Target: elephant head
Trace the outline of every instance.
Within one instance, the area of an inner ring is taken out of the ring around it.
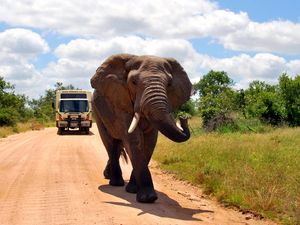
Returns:
[[[132,115],[133,119],[128,130],[128,134],[134,131],[141,117],[145,118],[164,135],[175,142],[182,142],[188,140],[190,135],[186,119],[180,119],[180,129],[176,124],[171,112],[173,111],[188,100],[190,96],[192,86],[185,71],[175,59],[169,58],[164,58],[153,56],[138,56],[126,54],[118,54],[110,57],[97,69],[96,73],[91,80],[91,86],[95,89],[102,95],[108,98],[114,108],[116,108]]]

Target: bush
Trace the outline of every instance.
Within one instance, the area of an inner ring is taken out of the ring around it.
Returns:
[[[282,74],[280,78],[279,79],[279,84],[282,98],[284,99],[285,108],[287,113],[287,122],[292,126],[299,126],[300,124],[300,75],[298,75],[293,79],[294,78],[289,78],[286,74]]]
[[[18,115],[18,113],[15,109],[11,108],[0,108],[0,126],[5,126],[3,125],[10,126],[15,126],[18,120],[19,113]]]
[[[17,122],[21,121],[23,122],[28,119],[29,119],[30,114],[30,110],[25,107],[26,102],[27,98],[23,95],[18,95],[14,93],[14,86],[4,80],[4,78],[0,77],[0,126],[14,126]]]
[[[216,114],[206,122],[205,129],[208,131],[212,131],[219,130],[219,131],[223,129],[225,131],[226,127],[227,128],[232,131],[237,129],[236,126],[234,119],[232,116],[232,115],[224,113],[219,113],[217,114]]]
[[[245,108],[246,114],[249,117],[255,118],[259,118],[262,122],[269,123],[273,125],[279,125],[283,123],[286,117],[286,111],[284,103],[284,99],[281,97],[278,86],[273,86],[260,81],[253,81],[250,85],[249,89],[245,90],[245,98],[246,104]]]

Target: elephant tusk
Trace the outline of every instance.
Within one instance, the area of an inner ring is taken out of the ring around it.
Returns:
[[[128,130],[128,133],[132,133],[135,129],[137,126],[140,119],[140,117],[139,113],[135,113],[130,126]]]
[[[183,129],[179,121],[178,122],[177,120],[176,125],[181,131],[183,131]]]

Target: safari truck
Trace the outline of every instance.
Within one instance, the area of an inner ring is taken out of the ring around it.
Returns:
[[[74,129],[78,129],[79,131],[83,131],[87,134],[89,134],[89,130],[92,126],[92,117],[91,96],[91,92],[84,90],[57,90],[56,93],[56,102],[52,105],[56,110],[56,126],[58,129],[58,134],[61,135],[64,130]]]

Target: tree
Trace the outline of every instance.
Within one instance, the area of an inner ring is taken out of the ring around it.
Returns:
[[[220,117],[224,118],[224,124],[227,120],[227,114],[233,110],[235,105],[236,94],[232,89],[233,81],[229,77],[226,72],[222,71],[210,71],[208,74],[204,75],[200,81],[193,86],[200,97],[199,102],[199,111],[201,116],[203,120],[203,125],[208,128],[210,121],[216,121],[215,118],[220,116]],[[222,124],[212,125],[212,129],[213,129]],[[222,123],[222,121],[219,122]]]
[[[181,106],[180,106],[178,110],[176,110],[175,115],[176,113],[176,117],[190,117],[195,115],[196,114],[196,110],[195,101],[191,99],[185,103]]]
[[[286,116],[286,112],[284,103],[284,99],[283,99],[280,94],[278,85],[269,85],[264,82],[260,81],[254,81],[250,83],[249,88],[245,92],[245,107],[246,115],[252,117],[258,117],[261,121],[269,123],[273,125],[277,125],[281,123],[285,120]]]
[[[27,120],[31,117],[31,113],[30,111],[26,106],[27,98],[23,95],[19,95],[14,93],[14,85],[10,84],[10,83],[5,81],[3,77],[0,77],[0,126],[5,126],[3,125],[11,126],[15,125],[19,121],[23,122]]]
[[[282,97],[284,100],[287,115],[287,119],[288,123],[292,126],[299,126],[300,124],[300,75],[296,75],[294,79],[289,77],[288,75],[284,73],[280,76],[279,81],[280,92]]]
[[[55,116],[55,111],[52,107],[52,103],[55,102],[56,91],[59,90],[74,90],[75,88],[72,84],[64,86],[62,82],[58,82],[53,86],[56,88],[52,89],[48,89],[46,90],[44,95],[39,97],[39,99],[32,99],[29,103],[29,104],[33,110],[34,114],[36,118],[45,122],[49,121],[54,120]]]

